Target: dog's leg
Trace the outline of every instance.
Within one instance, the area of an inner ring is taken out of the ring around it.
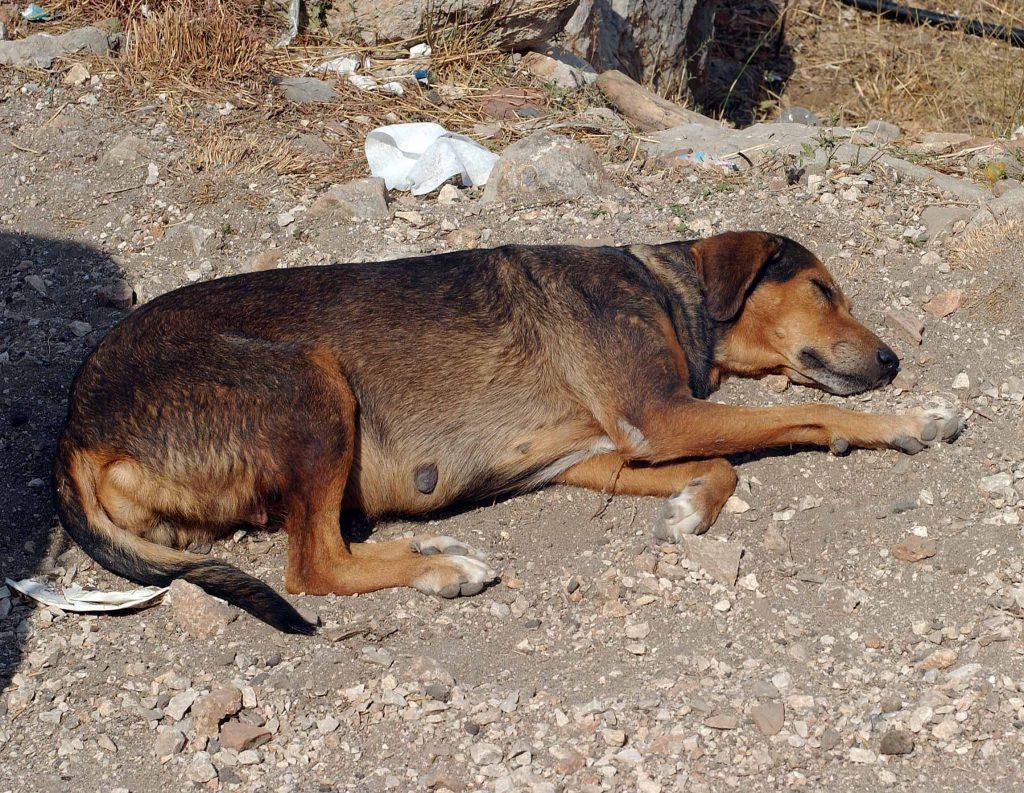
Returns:
[[[570,468],[555,480],[559,483],[619,494],[668,497],[654,532],[659,538],[679,541],[683,534],[702,534],[715,522],[722,508],[735,489],[737,477],[732,465],[723,458],[640,466],[630,465],[617,453],[597,456]]]
[[[805,445],[828,447],[838,454],[852,447],[869,448],[891,448],[914,454],[937,442],[953,440],[962,429],[962,420],[953,408],[916,409],[901,415],[882,415],[856,412],[825,405],[813,405],[760,408],[724,405],[702,401],[681,394],[645,408],[638,428],[641,436],[623,445],[627,458],[655,463],[694,457],[707,458],[771,448]]]

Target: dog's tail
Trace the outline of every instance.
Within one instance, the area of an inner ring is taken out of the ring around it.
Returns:
[[[242,609],[275,628],[288,633],[312,634],[316,628],[301,616],[290,603],[267,584],[224,562],[204,559],[151,542],[119,527],[109,517],[96,497],[98,473],[95,465],[86,455],[76,452],[67,438],[62,438],[53,469],[53,484],[57,510],[66,531],[89,556],[106,569],[128,579],[150,585],[167,586],[175,579],[182,578],[200,587],[208,593]]]

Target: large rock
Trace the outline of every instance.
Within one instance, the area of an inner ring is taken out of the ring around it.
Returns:
[[[187,633],[197,638],[204,639],[212,637],[219,633],[237,617],[237,611],[227,604],[207,594],[200,588],[182,579],[177,579],[171,584],[166,600],[172,610],[175,620]]]
[[[20,67],[31,66],[48,69],[54,60],[76,53],[83,52],[95,55],[105,55],[110,49],[107,33],[97,27],[85,27],[69,31],[58,36],[42,33],[11,41],[0,41],[0,65]]]
[[[528,203],[570,199],[591,195],[609,195],[616,192],[616,188],[607,175],[596,153],[586,145],[546,131],[539,131],[508,147],[491,172],[481,202],[508,201],[518,203]]]
[[[335,184],[317,198],[310,209],[310,216],[316,218],[320,217],[350,220],[364,220],[387,219],[391,216],[387,200],[384,179],[375,177],[368,177]]]
[[[651,84],[662,94],[688,94],[692,81],[700,79],[704,69],[704,53],[713,29],[713,17],[717,0],[581,0],[564,30],[564,44],[572,51],[592,64],[599,72],[615,69],[645,84]]]
[[[462,29],[471,31],[475,27],[483,33],[479,45],[499,47],[508,51],[522,50],[542,44],[561,30],[577,5],[577,0],[550,0],[546,2],[506,2],[502,0],[435,0],[429,3],[418,0],[347,0],[341,3],[330,0],[306,0],[305,9],[307,16],[306,25],[310,30],[325,29],[332,33],[349,34],[355,29],[367,44],[418,38],[429,30]],[[265,5],[282,17],[287,17],[288,0],[266,0]]]

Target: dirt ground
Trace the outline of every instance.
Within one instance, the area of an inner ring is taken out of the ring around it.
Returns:
[[[927,187],[829,171],[820,189],[755,171],[725,180],[712,172],[611,170],[625,197],[545,206],[481,206],[473,190],[451,203],[395,196],[404,217],[367,223],[317,222],[305,213],[319,192],[300,179],[180,173],[181,143],[156,113],[119,114],[98,103],[61,105],[63,91],[12,76],[0,88],[0,287],[1,573],[113,589],[127,586],[69,547],[57,528],[46,479],[71,376],[94,342],[125,313],[96,296],[122,278],[143,302],[182,284],[263,267],[349,262],[512,242],[648,243],[747,227],[783,232],[806,243],[830,266],[866,323],[894,345],[905,363],[898,386],[846,400],[795,387],[777,393],[762,382],[729,382],[714,398],[722,402],[765,405],[818,401],[893,412],[941,399],[961,407],[968,425],[958,442],[914,456],[858,451],[842,458],[811,450],[739,459],[739,499],[707,535],[744,549],[736,586],[715,580],[676,546],[658,543],[651,532],[660,502],[555,487],[423,522],[388,521],[374,527],[374,539],[428,532],[451,535],[486,551],[502,582],[473,598],[442,602],[405,589],[358,597],[297,598],[324,626],[311,639],[280,635],[243,614],[208,639],[188,635],[166,604],[122,616],[82,616],[35,608],[15,594],[0,601],[0,792],[80,790],[475,791],[865,790],[1019,789],[1024,725],[1023,596],[1019,501],[1024,490],[1020,321],[993,290],[1018,282],[1024,258],[998,243],[1005,229],[984,230],[981,247],[919,239],[920,213],[929,203],[952,203]],[[211,550],[282,589],[285,539],[250,531]],[[925,320],[923,344],[910,343],[883,320],[897,307]],[[965,305],[942,319],[921,309],[931,295],[964,289]]]

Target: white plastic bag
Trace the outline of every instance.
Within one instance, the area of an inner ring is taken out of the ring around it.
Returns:
[[[365,154],[373,176],[383,178],[388,189],[409,190],[416,196],[431,192],[453,176],[459,175],[464,186],[484,185],[499,157],[466,136],[451,133],[439,124],[426,122],[390,125],[377,128],[368,133],[365,143]]]

